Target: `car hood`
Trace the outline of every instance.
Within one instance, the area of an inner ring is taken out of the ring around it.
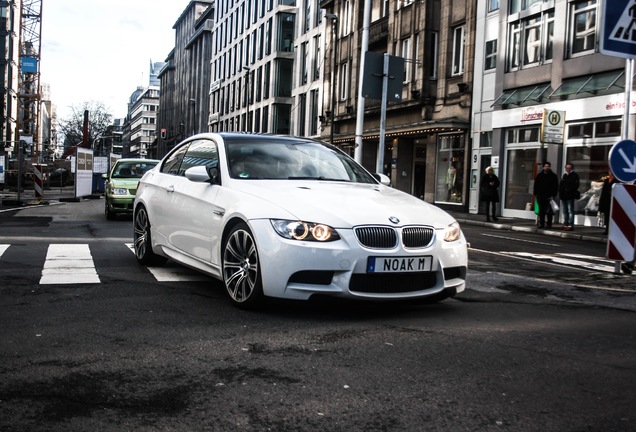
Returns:
[[[390,225],[389,218],[397,218],[399,226],[421,224],[442,228],[446,226],[454,220],[451,216],[439,208],[398,190],[381,185],[316,181],[295,181],[291,182],[259,180],[260,181],[237,181],[235,189],[263,200],[292,214],[295,219],[311,222],[324,223],[336,228],[373,224]]]

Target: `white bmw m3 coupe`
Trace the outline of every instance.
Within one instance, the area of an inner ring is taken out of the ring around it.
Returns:
[[[371,174],[338,148],[322,142],[300,137],[234,133],[206,133],[190,137],[178,145],[153,169],[145,173],[139,184],[134,203],[134,248],[137,259],[142,265],[159,265],[169,259],[222,280],[231,301],[242,309],[256,307],[267,297],[308,299],[315,294],[367,300],[394,300],[417,299],[441,300],[464,290],[467,267],[467,242],[457,222],[443,210],[389,186],[388,176]]]

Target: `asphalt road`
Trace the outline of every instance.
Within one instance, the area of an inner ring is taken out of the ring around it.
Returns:
[[[566,250],[593,257],[594,251],[574,242],[551,250],[536,237],[464,227],[471,244],[468,290],[455,298],[435,305],[354,303],[325,300],[310,302],[272,302],[266,310],[246,313],[231,306],[218,282],[170,264],[160,272],[139,266],[128,246],[132,239],[132,220],[105,221],[102,200],[86,200],[0,215],[0,431],[455,431],[631,431],[636,429],[633,402],[636,398],[636,333],[628,279],[615,277],[601,279],[601,270],[578,264],[549,262],[542,258],[515,255],[521,252],[554,256]],[[51,244],[87,244],[99,283],[41,284],[43,268]],[[580,257],[572,261],[599,261]],[[493,235],[515,236],[503,240]],[[592,274],[604,283],[595,283]]]

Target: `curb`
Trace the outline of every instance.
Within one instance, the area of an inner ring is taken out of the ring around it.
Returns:
[[[583,234],[574,234],[570,232],[564,232],[542,229],[534,227],[529,227],[517,226],[510,224],[486,222],[487,221],[475,221],[467,219],[456,218],[457,222],[468,225],[484,226],[498,229],[532,233],[549,236],[578,240],[583,240],[593,242],[604,243],[608,240],[602,237],[585,235]]]

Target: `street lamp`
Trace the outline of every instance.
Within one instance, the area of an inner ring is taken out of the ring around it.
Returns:
[[[324,17],[333,21],[333,26],[332,30],[333,34],[333,53],[332,82],[330,122],[330,143],[333,144],[334,140],[334,116],[336,105],[335,106],[336,90],[336,85],[337,81],[336,74],[337,63],[338,43],[338,16],[334,14],[330,13],[326,13]]]

